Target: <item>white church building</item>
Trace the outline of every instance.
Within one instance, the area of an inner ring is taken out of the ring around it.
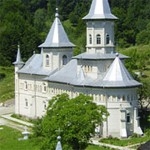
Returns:
[[[103,137],[109,136],[120,137],[127,137],[135,133],[142,135],[143,133],[139,125],[137,89],[141,84],[133,79],[127,70],[124,65],[124,60],[129,57],[116,53],[114,43],[114,21],[118,18],[111,13],[108,0],[93,0],[91,6],[89,13],[83,18],[86,23],[86,52],[73,57],[73,49],[75,45],[70,42],[64,29],[59,19],[58,9],[56,9],[55,19],[45,40],[40,46],[41,50],[41,54],[33,54],[26,63],[22,62],[20,52],[19,46],[16,61],[14,62],[15,68],[15,113],[32,118],[42,117],[46,112],[46,108],[50,99],[58,94],[67,93],[72,99],[82,93],[93,97],[93,101],[97,103],[97,105],[105,105],[110,115],[105,123],[104,121],[100,128],[100,132]]]

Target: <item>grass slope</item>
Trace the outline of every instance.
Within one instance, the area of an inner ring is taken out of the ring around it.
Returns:
[[[39,146],[36,144],[34,144],[34,141],[30,140],[20,140],[19,142],[18,138],[22,138],[22,134],[18,131],[8,127],[4,126],[2,128],[4,129],[0,130],[0,150],[39,150]]]
[[[3,102],[9,99],[14,98],[14,68],[12,67],[1,67],[0,65],[0,102]]]
[[[18,131],[9,127],[4,126],[0,126],[0,128],[4,128],[1,130],[0,131],[0,150],[38,150],[40,149],[40,145],[37,145],[37,143],[32,138],[28,140],[20,140],[19,142],[18,138],[22,138],[22,134]],[[102,147],[91,145],[90,144],[86,150],[110,150],[110,149]]]

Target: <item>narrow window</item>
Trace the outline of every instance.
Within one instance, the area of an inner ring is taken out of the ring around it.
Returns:
[[[46,110],[47,106],[46,107],[46,103],[47,102],[43,101],[44,110]]]
[[[47,84],[43,83],[43,92],[46,92],[47,90],[46,85]]]
[[[49,66],[49,55],[46,55],[46,66]]]
[[[99,33],[96,37],[97,41],[97,44],[101,44],[101,37]]]
[[[125,101],[126,99],[124,95],[123,94],[122,100]]]
[[[130,113],[127,113],[126,118],[126,122],[129,123],[130,123],[131,119],[130,117]]]
[[[24,89],[27,90],[28,88],[27,82],[25,80],[25,82],[24,85],[25,83]]]
[[[25,99],[25,106],[28,107],[28,101],[29,100]]]
[[[66,65],[67,63],[67,56],[65,54],[63,57],[63,65]]]
[[[90,33],[89,38],[89,44],[92,44],[92,35]]]
[[[110,40],[110,38],[108,34],[106,36],[106,44],[109,44]]]

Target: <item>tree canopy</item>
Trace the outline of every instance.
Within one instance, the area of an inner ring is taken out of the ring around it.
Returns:
[[[58,4],[56,5],[56,0],[1,0],[0,3],[0,59],[0,65],[9,65],[16,60],[15,59],[18,42],[21,46],[21,50],[24,61],[25,61],[32,55],[33,51],[39,51],[38,47],[44,40],[49,30],[51,24],[54,18],[55,10],[57,5],[59,8],[60,18],[64,25],[68,35],[72,42],[77,46],[74,54],[82,53],[85,49],[85,42],[86,34],[85,23],[81,18],[88,13],[92,0],[58,0]],[[110,5],[113,14],[120,18],[116,21],[115,30],[115,39],[117,46],[124,47],[128,47],[132,45],[139,44],[149,44],[150,39],[149,28],[150,15],[149,11],[150,5],[150,0],[109,0]]]
[[[86,148],[90,138],[95,132],[95,128],[103,122],[107,118],[108,114],[107,109],[103,106],[99,106],[92,102],[92,97],[86,96],[81,94],[75,98],[71,99],[69,97],[67,94],[61,94],[63,95],[58,95],[52,98],[53,99],[49,101],[49,106],[48,106],[46,115],[41,119],[39,120],[35,126],[34,131],[34,136],[40,138],[42,142],[41,147],[42,150],[50,149],[54,149],[56,145],[56,138],[59,134],[62,138],[62,142],[63,148],[65,150],[82,150]],[[59,128],[61,132],[57,133]]]

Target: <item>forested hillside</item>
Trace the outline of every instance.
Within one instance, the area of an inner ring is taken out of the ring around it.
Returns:
[[[25,60],[32,55],[33,51],[39,51],[38,46],[44,40],[47,33],[54,18],[55,10],[57,4],[59,10],[60,18],[64,25],[69,37],[73,43],[77,45],[75,50],[75,54],[85,51],[85,23],[82,19],[83,16],[87,14],[92,0],[57,0],[58,5],[55,0],[0,0],[0,65],[10,65],[15,59],[18,42],[21,46],[21,52],[24,60]],[[149,12],[150,4],[150,0],[109,0],[110,4],[113,14],[119,18],[116,22],[115,31],[116,41],[116,45],[120,47],[128,47],[132,45],[145,44],[149,44],[150,38],[150,10]]]

